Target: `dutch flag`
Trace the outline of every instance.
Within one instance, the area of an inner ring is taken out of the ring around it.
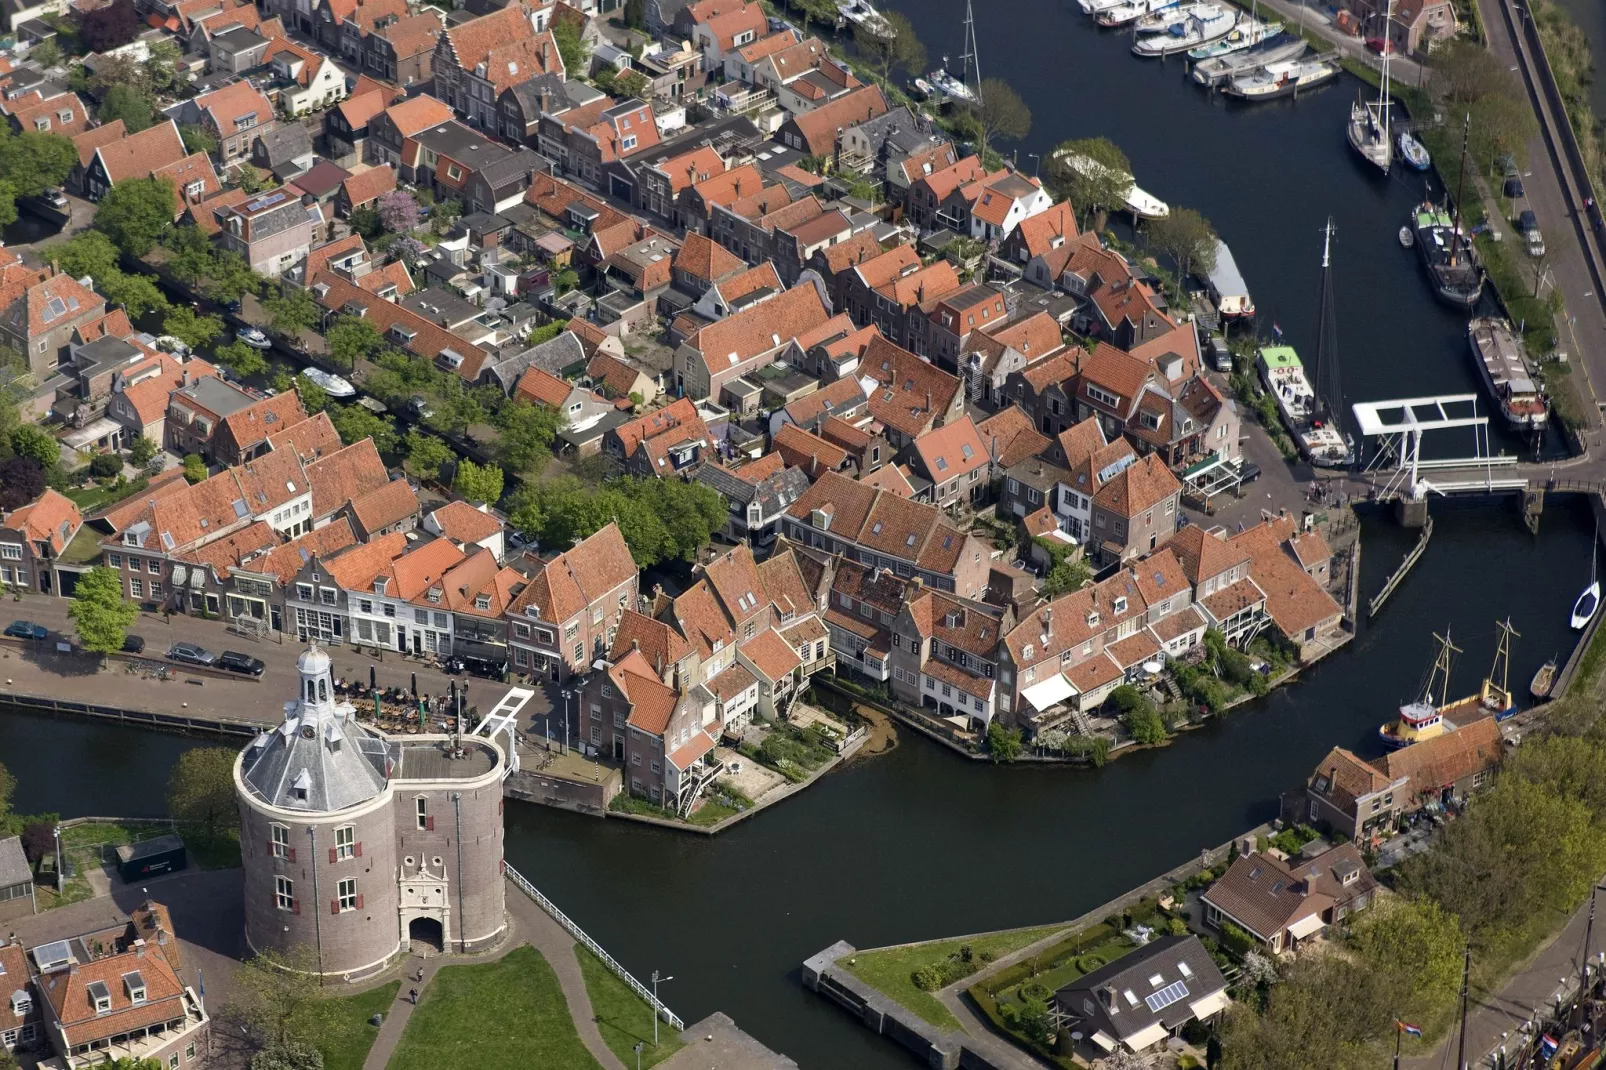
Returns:
[[[1272,325],[1272,330],[1276,338],[1280,341],[1283,336],[1283,332],[1278,323],[1274,322]]]
[[[1401,1022],[1397,1022],[1398,1027],[1404,1033],[1416,1037],[1422,1037],[1422,1031],[1419,1027],[1412,1024]]]
[[[1549,1057],[1555,1053],[1559,1046],[1559,1042],[1547,1033],[1542,1037],[1541,1044],[1541,1049],[1545,1057]]]

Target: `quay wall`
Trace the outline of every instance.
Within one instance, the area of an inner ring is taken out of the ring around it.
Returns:
[[[504,781],[505,794],[511,798],[598,817],[608,817],[608,805],[619,792],[622,778],[615,770],[605,782],[585,782],[522,768]]]

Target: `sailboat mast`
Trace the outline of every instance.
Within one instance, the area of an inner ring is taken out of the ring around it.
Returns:
[[[1458,259],[1461,231],[1461,214],[1462,192],[1466,170],[1466,160],[1470,129],[1470,111],[1465,115],[1463,143],[1458,175],[1452,244],[1449,256],[1449,264],[1454,266]]]
[[[1312,386],[1317,393],[1317,412],[1331,421],[1342,406],[1341,381],[1336,342],[1336,323],[1331,266],[1331,241],[1334,231],[1333,219],[1329,216],[1323,229],[1322,277],[1319,300],[1318,343]]]
[[[1383,131],[1383,141],[1387,150],[1391,151],[1392,147],[1389,142],[1390,112],[1391,99],[1390,92],[1391,55],[1393,50],[1391,33],[1392,25],[1393,0],[1389,1],[1385,14],[1382,56],[1382,73],[1379,102],[1379,109],[1382,119]]]
[[[979,63],[979,52],[976,41],[971,0],[967,0],[964,24],[964,51],[961,56],[962,64],[962,84],[969,84],[972,68],[974,68],[975,76],[974,88],[979,106],[981,99],[981,77]]]

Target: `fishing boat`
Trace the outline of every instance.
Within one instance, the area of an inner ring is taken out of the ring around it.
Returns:
[[[1139,35],[1158,33],[1169,33],[1172,26],[1181,24],[1191,17],[1204,13],[1207,9],[1220,10],[1218,6],[1205,0],[1199,0],[1172,7],[1164,8],[1139,18],[1134,25],[1133,32]]]
[[[1409,132],[1403,130],[1397,135],[1396,143],[1401,155],[1410,167],[1418,171],[1428,171],[1431,167],[1431,157],[1425,146]]]
[[[1482,293],[1483,274],[1475,248],[1459,224],[1443,206],[1425,202],[1414,211],[1412,222],[1416,247],[1438,297],[1446,303],[1458,308],[1470,309],[1476,305]]]
[[[838,0],[837,9],[841,18],[854,25],[863,29],[877,37],[888,39],[895,37],[895,32],[884,16],[866,0]]]
[[[1156,14],[1181,8],[1181,0],[1125,0],[1125,2],[1106,9],[1095,15],[1095,20],[1100,26],[1110,28],[1129,25]]]
[[[1402,226],[1398,233],[1398,239],[1403,248],[1411,248],[1415,242],[1414,234],[1409,226]]]
[[[1219,86],[1234,76],[1251,74],[1269,64],[1299,58],[1308,47],[1302,38],[1270,39],[1260,46],[1227,55],[1219,55],[1196,63],[1191,70],[1192,79],[1200,85],[1212,88]]]
[[[1188,50],[1221,39],[1231,32],[1236,20],[1234,12],[1207,4],[1206,9],[1168,27],[1166,32],[1141,36],[1132,44],[1131,51],[1141,57],[1165,56]]]
[[[1453,657],[1463,652],[1452,644],[1448,627],[1444,636],[1433,635],[1440,647],[1420,697],[1400,707],[1398,718],[1379,728],[1379,738],[1385,748],[1395,750],[1455,731],[1462,725],[1492,715],[1497,721],[1507,719],[1517,711],[1508,686],[1510,640],[1519,637],[1508,620],[1496,624],[1500,635],[1493,663],[1477,694],[1452,701],[1447,698]]]
[[[1600,603],[1600,588],[1596,567],[1597,558],[1598,524],[1591,542],[1591,581],[1578,597],[1573,608],[1570,620],[1571,627],[1576,630],[1581,630],[1587,626],[1598,611]]]
[[[1542,430],[1548,421],[1548,399],[1522,342],[1508,321],[1499,317],[1487,316],[1475,318],[1469,323],[1468,334],[1472,355],[1485,384],[1499,406],[1509,425],[1516,429],[1530,432]]]
[[[1336,62],[1312,58],[1271,63],[1258,71],[1230,79],[1223,90],[1227,95],[1247,101],[1262,102],[1293,96],[1316,87],[1336,77],[1341,69]]]
[[[1390,62],[1393,48],[1384,47],[1381,78],[1378,99],[1374,102],[1358,100],[1353,102],[1346,130],[1349,143],[1362,157],[1386,175],[1392,166],[1393,144],[1390,138],[1390,123],[1392,100],[1390,93]],[[1392,19],[1393,2],[1390,0],[1384,24]]]
[[[1262,22],[1250,16],[1244,16],[1228,34],[1216,42],[1191,49],[1188,54],[1189,60],[1202,61],[1246,51],[1281,35],[1284,25],[1280,22]]]
[[[1530,696],[1536,700],[1547,699],[1554,684],[1555,676],[1558,666],[1558,659],[1555,655],[1539,668],[1532,679],[1530,687]]]
[[[313,367],[308,367],[299,374],[321,388],[332,398],[347,398],[355,396],[357,391],[349,381],[338,375]]]

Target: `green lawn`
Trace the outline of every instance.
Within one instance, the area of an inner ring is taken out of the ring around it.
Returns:
[[[401,983],[395,981],[355,996],[330,1000],[331,1012],[319,1048],[323,1056],[325,1070],[360,1070],[378,1034],[378,1028],[367,1023],[374,1013],[389,1014]]]
[[[538,951],[523,945],[496,962],[442,968],[425,991],[388,1066],[388,1070],[481,1070],[487,1067],[539,1067],[543,1070],[601,1070],[579,1039],[556,974]]]
[[[931,1024],[950,1030],[959,1030],[959,1023],[933,995],[916,987],[912,979],[913,972],[924,966],[939,963],[966,945],[970,946],[979,968],[985,964],[980,961],[982,956],[1002,957],[1059,931],[1060,925],[1006,931],[972,938],[962,938],[878,951],[858,952],[846,967],[853,974],[916,1013]]]
[[[579,963],[598,1028],[605,1043],[628,1067],[635,1066],[634,1046],[638,1042],[645,1042],[640,1065],[644,1070],[668,1058],[683,1046],[672,1026],[660,1022],[658,1047],[653,1046],[652,1012],[649,1005],[586,948],[575,944],[574,953]]]

